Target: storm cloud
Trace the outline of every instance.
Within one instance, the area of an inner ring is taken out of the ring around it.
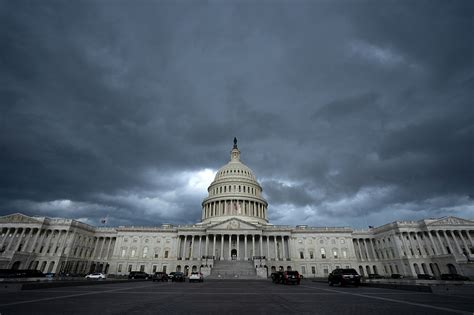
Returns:
[[[363,227],[391,222],[449,215],[471,218],[474,211],[474,43],[472,37],[474,6],[471,1],[339,1],[262,1],[257,3],[238,1],[0,1],[0,216],[18,211],[30,215],[76,218],[95,226],[106,216],[110,225],[193,224],[201,219],[201,203],[216,171],[228,161],[234,135],[238,138],[243,161],[255,172],[269,203],[269,217],[272,224]]]

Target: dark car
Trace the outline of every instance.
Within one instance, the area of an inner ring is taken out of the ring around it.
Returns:
[[[283,283],[286,284],[295,284],[299,285],[300,283],[301,278],[298,272],[299,271],[285,271],[283,274]]]
[[[384,277],[382,275],[378,274],[369,274],[368,277],[370,279],[383,279]]]
[[[467,277],[462,275],[456,274],[442,274],[441,276],[441,280],[447,280],[464,281],[468,281],[471,279]]]
[[[279,272],[274,272],[271,274],[271,278],[273,283],[283,283],[284,276],[284,272],[282,271],[277,271]]]
[[[427,280],[435,280],[435,277],[429,274],[418,274],[417,277],[418,279]]]
[[[172,280],[174,276],[174,274],[177,272],[170,272],[168,275],[168,279],[171,279]]]
[[[402,279],[403,277],[403,275],[399,274],[391,274],[391,278],[394,279]]]
[[[153,282],[157,281],[166,282],[164,281],[168,282],[168,275],[164,272],[155,272],[152,276],[152,280]]]
[[[142,271],[131,271],[128,276],[128,279],[143,279],[148,280],[150,277],[150,275]]]
[[[334,270],[329,274],[328,279],[328,283],[331,287],[334,284],[338,284],[342,286],[344,285],[351,284],[358,286],[360,285],[360,276],[355,269],[350,268],[346,269],[339,268]]]
[[[172,282],[184,282],[185,280],[185,275],[181,272],[175,272],[173,278],[172,277]]]

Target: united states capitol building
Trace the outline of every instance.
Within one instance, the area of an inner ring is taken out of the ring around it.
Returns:
[[[193,225],[179,225],[165,224],[154,227],[121,226],[113,228],[92,226],[76,220],[61,218],[32,217],[17,213],[0,217],[0,268],[17,269],[37,269],[45,272],[84,273],[99,271],[112,275],[128,275],[129,271],[140,270],[149,273],[157,271],[182,271],[186,273],[199,270],[207,277],[265,278],[274,270],[297,270],[305,277],[325,277],[336,267],[353,267],[362,275],[374,274],[387,275],[395,273],[414,278],[418,274],[431,274],[435,276],[445,273],[455,273],[474,276],[474,221],[453,217],[415,221],[398,221],[365,230],[355,230],[349,227],[276,226],[268,223],[268,204],[262,195],[262,188],[251,170],[240,161],[240,153],[235,139],[229,162],[218,171],[208,189],[208,195],[202,202],[202,221]]]

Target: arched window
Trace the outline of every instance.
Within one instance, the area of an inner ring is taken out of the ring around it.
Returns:
[[[145,258],[147,257],[148,251],[148,247],[144,247],[143,250],[143,252],[142,257]]]
[[[321,254],[321,258],[324,259],[326,258],[326,253],[325,248],[321,248],[320,250]]]

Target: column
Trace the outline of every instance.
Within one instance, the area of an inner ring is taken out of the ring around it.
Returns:
[[[99,237],[95,237],[94,248],[92,252],[91,259],[94,260],[96,255],[97,250],[99,242]],[[65,238],[63,243],[61,247],[61,253],[62,255],[62,251],[66,245],[68,237],[68,233],[66,230]]]
[[[472,246],[473,244],[474,246],[474,242],[470,235],[470,231],[468,230],[466,230],[466,233],[469,240]]]
[[[183,235],[182,238],[183,238],[181,244],[182,242],[181,255],[183,261],[185,259],[186,249],[187,235]]]
[[[460,246],[458,241],[457,240],[455,233],[454,232],[456,231],[450,230],[450,232],[452,236],[457,249],[459,250],[457,251],[461,254],[462,254],[462,250]]]
[[[21,244],[26,231],[26,228],[22,228],[22,232],[19,238],[19,240],[15,246],[15,251],[17,251],[19,247],[20,243]],[[22,251],[24,251],[24,248],[22,248]],[[23,245],[22,247],[24,247]]]
[[[199,252],[198,250],[199,254],[199,259],[202,259],[202,235],[200,235],[199,238]]]
[[[229,234],[229,247],[228,251],[229,257],[228,255],[230,261],[231,259],[232,261],[231,248],[231,244],[232,234]]]
[[[269,241],[269,237],[267,234],[266,238],[267,242],[267,260],[271,259],[270,258],[270,252]]]
[[[8,243],[6,247],[6,250],[9,250],[11,245],[13,242],[13,241],[15,238],[18,232],[18,228],[15,228],[15,232],[13,233],[11,238]]]
[[[214,260],[215,259],[216,253],[216,234],[213,234],[213,250],[212,254]]]
[[[441,231],[443,235],[446,240],[446,242],[452,254],[455,254],[455,252],[452,247],[450,243],[449,239],[445,230],[441,230]]]
[[[245,234],[244,237],[244,252],[245,250],[244,260],[248,260],[247,244],[247,234]]]
[[[277,236],[274,235],[273,237],[274,239],[274,246],[275,258],[276,262],[278,259],[277,244]]]
[[[257,256],[255,254],[255,236],[256,235],[252,234],[252,255],[251,259],[253,259],[253,256]]]
[[[424,250],[424,248],[422,244],[421,245],[420,237],[417,232],[415,232],[416,240],[419,247],[419,254],[420,252],[422,257],[424,257],[427,255],[423,254]]]
[[[463,236],[462,235],[462,231],[458,231],[460,238],[463,243],[464,247],[465,248],[468,255],[470,256],[470,251],[469,247],[466,242]]]
[[[236,237],[237,253],[237,260],[240,260],[241,256],[240,249],[240,234],[237,234]]]
[[[102,257],[103,251],[103,250],[105,243],[105,237],[103,237],[103,241],[102,241],[99,254],[98,258],[100,259],[104,258]]]
[[[285,235],[281,236],[282,242],[282,246],[283,260],[286,260],[286,252],[285,247],[284,236]]]
[[[360,260],[363,261],[365,260],[362,253],[362,249],[360,243],[360,239],[357,239],[357,243],[359,251]]]
[[[28,246],[30,243],[31,239],[33,235],[33,230],[31,227],[30,230],[27,236],[26,235],[27,240],[26,238],[23,248],[23,251],[27,252],[28,250]],[[0,247],[1,249],[1,245]]]
[[[45,246],[47,251],[49,248],[50,250],[50,254],[49,252],[50,256],[54,251],[52,247],[53,240],[54,230],[51,230],[51,232],[47,238]]]
[[[105,259],[108,259],[111,245],[112,243],[112,237],[109,237],[109,242],[107,247],[107,251],[105,257]]]
[[[10,233],[8,232],[10,232],[10,228],[5,228],[6,230],[5,235],[0,243],[0,249],[2,248],[4,244]],[[3,227],[2,230],[1,232],[3,232]]]
[[[376,260],[377,260],[377,254],[376,256],[374,241],[376,240],[372,239],[369,239],[370,247],[373,255],[373,259]],[[396,237],[395,235],[394,237]]]
[[[223,256],[224,250],[224,234],[221,234],[221,247],[220,256],[220,260],[223,260],[224,254]]]
[[[413,238],[410,232],[407,232],[409,240],[410,248],[412,248],[414,257],[418,257],[419,254],[418,253],[416,250],[416,246],[414,246],[413,242]]]
[[[190,235],[191,239],[190,248],[190,260],[193,260],[194,259],[193,255],[194,249],[193,251],[194,247],[194,240],[195,236],[194,235]]]
[[[408,257],[410,254],[409,249],[406,244],[405,241],[404,236],[402,231],[401,236],[402,246],[402,250],[406,253],[406,257]]]
[[[52,250],[52,255],[54,255],[59,254],[56,251],[56,249],[57,247],[59,252],[59,247],[61,232],[61,230],[56,230],[58,231],[57,236],[57,238],[53,245]],[[54,234],[54,231],[53,232]],[[85,254],[85,251],[84,252]]]
[[[367,239],[365,239],[363,240],[364,244],[364,247],[367,257],[368,260],[370,260],[370,257],[368,249]],[[370,242],[370,239],[369,240]]]
[[[441,251],[443,255],[447,254],[447,251],[441,239],[440,235],[440,231],[435,231],[435,234],[437,238],[441,248]]]
[[[431,231],[428,231],[428,236],[435,252],[435,255],[439,255],[439,251],[436,245],[436,244],[433,239],[431,233]]]
[[[210,255],[208,254],[209,238],[209,234],[206,235],[205,251],[205,256],[206,256]]]
[[[262,256],[263,256],[263,237],[261,233],[259,236],[260,250],[260,251],[259,255]]]

